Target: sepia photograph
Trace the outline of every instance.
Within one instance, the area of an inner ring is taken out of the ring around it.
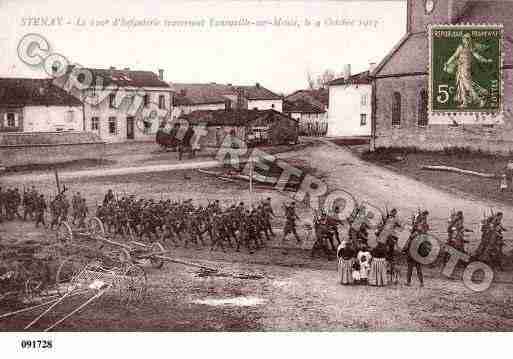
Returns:
[[[16,352],[55,352],[66,342],[88,338],[91,347],[113,349],[104,334],[102,342],[94,333],[112,333],[113,343],[141,343],[182,333],[189,347],[198,346],[194,335],[223,334],[208,338],[202,355],[214,355],[221,345],[239,342],[239,333],[250,333],[237,355],[255,345],[255,354],[267,347],[258,335],[292,333],[290,346],[300,349],[302,333],[326,339],[321,333],[336,333],[355,345],[346,355],[360,355],[359,350],[377,350],[392,341],[422,340],[425,331],[442,334],[513,331],[513,2],[494,0],[392,0],[388,1],[144,0],[71,2],[63,0],[0,0],[0,334]]]

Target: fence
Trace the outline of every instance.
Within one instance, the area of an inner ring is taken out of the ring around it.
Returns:
[[[302,136],[321,137],[326,136],[328,128],[328,122],[326,121],[307,121],[303,122],[300,122],[299,127],[299,134]]]

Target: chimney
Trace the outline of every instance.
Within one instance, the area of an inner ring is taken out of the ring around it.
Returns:
[[[257,81],[256,86],[256,88],[260,88],[260,85]]]
[[[375,69],[376,67],[376,62],[370,62],[369,65],[369,70],[371,74]]]
[[[351,77],[351,66],[350,64],[346,64],[345,66],[344,64],[344,69],[343,73],[344,75],[344,79],[347,80]]]
[[[158,71],[159,75],[159,79],[162,81],[164,81],[164,69],[159,69]]]
[[[110,70],[116,70],[116,67],[112,66],[111,65]]]

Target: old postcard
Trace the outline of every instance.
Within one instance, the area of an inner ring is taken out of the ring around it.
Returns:
[[[238,340],[234,332],[492,332],[513,330],[513,116],[513,8],[511,1],[449,0],[341,1],[118,1],[0,0],[0,333],[17,336],[4,346],[20,353],[63,351],[65,332],[79,332],[90,342],[84,350],[121,350],[133,356],[144,340],[157,341],[158,333],[233,333],[199,346],[194,335],[172,342],[208,355],[237,342],[239,355],[253,345],[252,355],[271,348],[255,336]],[[284,346],[286,338],[276,335],[288,356],[322,355],[304,348],[307,340]],[[387,339],[374,346],[356,336],[350,356],[364,348],[382,355]],[[94,332],[122,332],[124,336],[95,336]]]

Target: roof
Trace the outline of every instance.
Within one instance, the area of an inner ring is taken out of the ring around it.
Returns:
[[[208,84],[192,83],[171,83],[171,88],[176,94],[175,99],[175,103],[179,105],[215,104],[220,103],[224,103],[228,100],[227,95],[235,95],[235,91],[232,86],[213,83]]]
[[[302,99],[299,99],[295,101],[284,101],[283,108],[283,112],[288,113],[305,113],[314,114],[325,113],[325,110],[322,109]]]
[[[42,106],[82,106],[82,102],[78,99],[52,83],[53,79],[7,78],[0,78],[0,105],[23,106]]]
[[[77,80],[80,82],[84,81],[85,75],[80,74],[88,71],[91,75],[91,85],[105,87],[112,86],[123,87],[164,88],[168,88],[170,87],[168,83],[160,79],[156,73],[149,71],[126,70],[110,69],[80,68],[81,70],[76,72]],[[63,76],[69,76],[74,66],[70,66],[68,72]]]
[[[324,110],[329,107],[329,90],[326,88],[321,88],[319,89],[303,90],[299,90],[285,97],[285,101],[286,100],[293,102],[299,99],[301,99],[311,104]]]
[[[211,104],[224,103],[231,98],[234,102],[239,94],[249,100],[281,100],[280,96],[265,88],[258,84],[251,86],[234,86],[229,84],[207,83],[170,83],[171,88],[176,94],[175,103],[179,105],[188,105]]]
[[[329,86],[343,85],[364,84],[371,84],[372,80],[371,76],[370,75],[370,71],[365,71],[360,73],[350,76],[348,81],[342,77],[343,78],[338,78],[329,82]]]
[[[281,100],[282,97],[267,89],[258,84],[254,86],[239,86],[236,88],[243,92],[242,93],[245,98],[249,100]]]
[[[298,121],[284,114],[274,110],[248,110],[244,109],[242,110],[200,110],[194,111],[189,114],[180,116],[180,119],[187,120],[191,125],[204,124],[208,126],[245,126],[251,124],[261,124],[273,122],[282,119],[292,120],[296,122]]]

